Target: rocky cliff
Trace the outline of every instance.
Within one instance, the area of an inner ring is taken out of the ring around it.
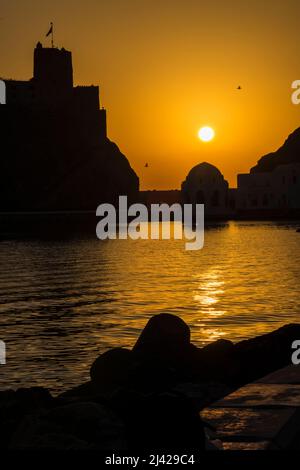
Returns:
[[[0,211],[94,210],[101,202],[114,202],[119,194],[127,194],[131,200],[136,200],[139,187],[139,180],[126,158],[115,144],[106,138],[94,139],[95,130],[81,127],[82,121],[74,117],[70,111],[53,111],[50,115],[42,109],[33,109],[24,107],[0,106],[0,131],[1,147],[0,172],[1,176],[0,199]]]
[[[256,166],[252,167],[250,172],[253,173],[267,172],[271,171],[280,164],[300,163],[300,127],[292,133],[289,136],[281,147],[276,151],[268,154],[260,158]]]

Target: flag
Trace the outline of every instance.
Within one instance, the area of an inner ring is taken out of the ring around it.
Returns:
[[[53,29],[53,25],[51,22],[51,26],[47,34],[46,35],[47,38],[51,33],[52,35]]]

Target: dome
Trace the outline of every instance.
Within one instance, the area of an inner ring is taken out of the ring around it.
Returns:
[[[202,162],[191,169],[182,185],[182,189],[185,189],[189,187],[208,185],[222,184],[226,183],[222,174],[215,166],[206,162]]]
[[[206,162],[202,162],[191,169],[186,179],[202,177],[215,177],[223,179],[223,175],[222,174],[218,169],[218,168],[211,164]]]
[[[206,162],[202,162],[191,169],[181,187],[182,191],[182,198],[185,204],[205,204],[205,214],[209,216],[215,215],[214,216],[225,214],[228,210],[228,183],[220,171],[213,165]]]

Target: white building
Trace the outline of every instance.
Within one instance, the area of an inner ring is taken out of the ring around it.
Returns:
[[[232,190],[229,189],[228,184],[221,172],[214,166],[208,163],[204,162],[197,165],[190,171],[182,185],[181,189],[182,193],[182,199],[184,203],[199,204],[205,204],[205,216],[215,216],[217,217],[226,216],[233,212],[235,204],[234,198],[232,196]]]
[[[237,210],[242,211],[264,210],[283,211],[291,209],[300,209],[300,163],[294,163],[292,164],[286,164],[277,166],[273,171],[261,173],[238,174],[237,204]]]
[[[238,174],[238,185],[237,189],[229,188],[228,183],[224,178],[221,172],[214,166],[208,163],[204,162],[193,167],[182,184],[182,202],[195,204],[200,203],[205,204],[205,212],[206,216],[214,218],[222,217],[249,216],[288,216],[300,213],[300,163],[278,165],[273,171],[267,172],[243,174]]]

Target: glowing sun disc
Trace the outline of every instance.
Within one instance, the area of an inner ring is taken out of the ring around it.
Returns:
[[[214,138],[215,134],[214,130],[210,127],[208,126],[204,126],[206,127],[202,127],[198,132],[198,135],[199,139],[205,142],[209,142],[210,141]]]

